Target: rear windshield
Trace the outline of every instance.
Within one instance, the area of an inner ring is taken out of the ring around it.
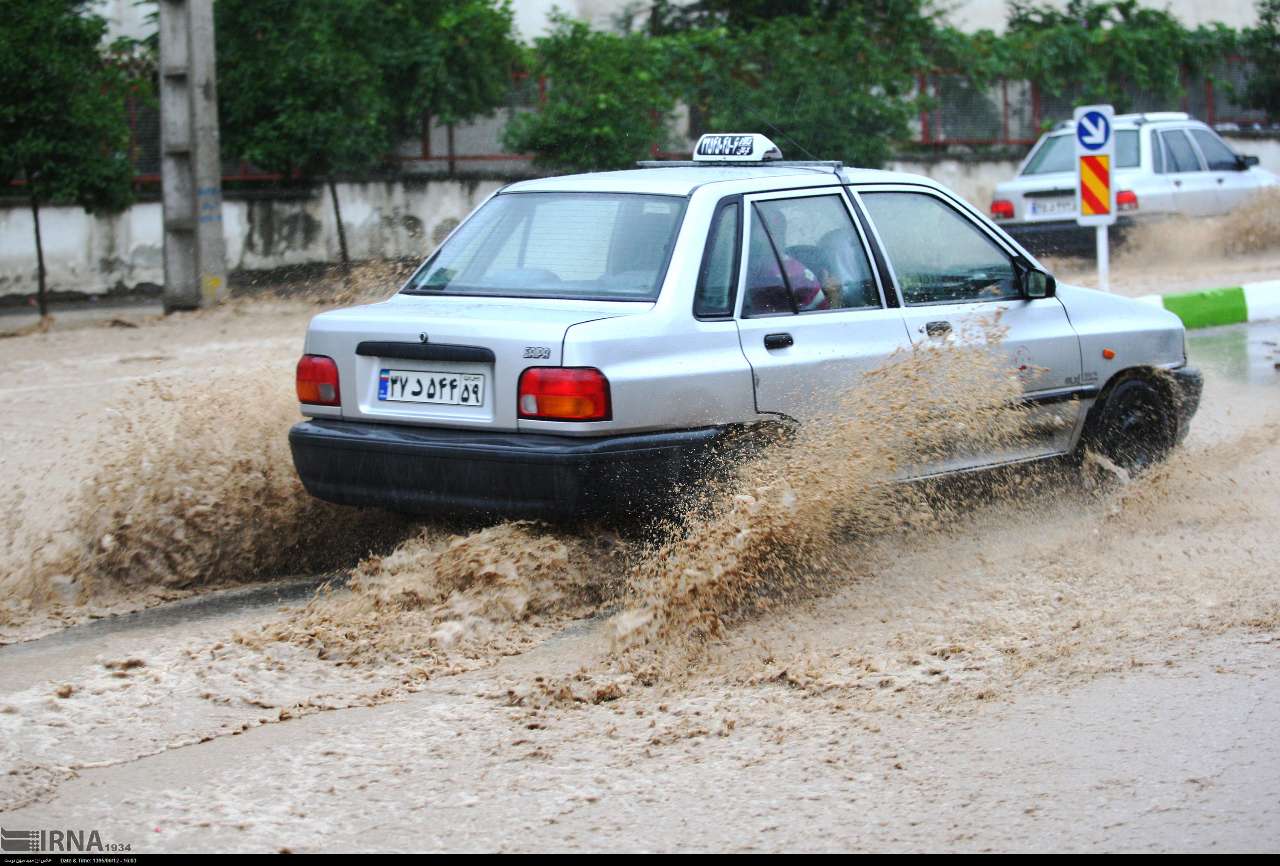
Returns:
[[[580,193],[514,193],[498,195],[481,208],[421,267],[404,289],[405,293],[617,300],[652,300],[657,298],[686,203],[684,198],[657,195]]]
[[[1022,171],[1022,175],[1034,175],[1058,172],[1073,172],[1075,152],[1074,136],[1068,133],[1051,136],[1045,139]],[[1137,130],[1119,130],[1116,134],[1116,168],[1133,168],[1139,166],[1139,146]]]

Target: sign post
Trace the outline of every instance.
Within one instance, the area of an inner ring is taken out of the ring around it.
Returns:
[[[1096,227],[1096,251],[1100,290],[1109,291],[1109,260],[1108,227],[1116,221],[1116,192],[1113,180],[1115,141],[1113,130],[1114,108],[1110,105],[1077,106],[1074,113],[1076,138],[1075,143],[1077,218],[1078,225]]]

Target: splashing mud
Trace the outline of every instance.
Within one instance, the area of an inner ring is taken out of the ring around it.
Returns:
[[[285,432],[297,416],[296,404],[273,369],[231,378],[219,376],[216,384],[172,384],[158,380],[139,383],[128,400],[129,414],[116,413],[92,456],[96,470],[65,509],[62,531],[30,553],[28,563],[4,576],[0,589],[8,600],[20,599],[33,608],[110,603],[113,599],[159,591],[201,587],[345,565],[405,533],[404,523],[388,515],[331,506],[307,496],[293,469]]]
[[[727,479],[691,496],[661,544],[647,546],[586,530],[575,536],[530,523],[508,523],[466,536],[446,537],[429,528],[388,555],[362,562],[346,587],[327,591],[305,608],[242,640],[256,646],[276,640],[312,647],[318,656],[345,664],[383,663],[440,665],[473,647],[487,646],[490,657],[529,640],[529,632],[622,606],[612,623],[614,651],[626,654],[647,645],[692,646],[721,632],[728,619],[813,583],[842,541],[871,538],[893,528],[931,522],[946,504],[900,484],[901,476],[960,453],[1010,448],[1024,436],[1027,414],[1018,402],[1021,385],[997,351],[998,326],[988,327],[975,347],[923,347],[870,372],[837,401],[836,410],[799,427],[735,469]]]
[[[616,590],[617,572],[613,565],[623,549],[611,536],[575,537],[533,522],[505,523],[464,536],[451,536],[429,527],[388,554],[361,562],[345,588],[328,588],[304,608],[256,633],[239,636],[244,645],[259,647],[277,640],[313,649],[318,658],[349,665],[391,663],[425,665],[424,671],[460,658],[500,655],[531,642],[530,630],[544,629],[592,614]]]
[[[686,647],[721,633],[727,621],[745,611],[768,605],[778,595],[810,588],[819,575],[832,572],[832,556],[845,545],[865,541],[899,527],[932,522],[949,503],[901,483],[903,477],[917,476],[954,454],[993,452],[1017,445],[1027,434],[1027,413],[1017,399],[1022,388],[992,344],[999,334],[988,334],[985,346],[921,347],[865,374],[837,403],[832,413],[805,423],[790,437],[743,464],[710,504],[696,503],[669,541],[640,563],[632,575],[630,605],[613,620],[615,651],[625,654],[654,643]]]
[[[1280,189],[1266,189],[1257,193],[1239,207],[1222,216],[1196,219],[1180,217],[1137,224],[1129,234],[1118,258],[1122,265],[1156,265],[1186,261],[1203,262],[1276,250],[1280,250]]]
[[[257,303],[266,298],[301,299],[322,306],[342,306],[377,302],[391,296],[414,270],[419,262],[415,260],[372,260],[354,264],[345,273],[341,266],[305,265],[257,275],[233,286],[233,296],[237,302]]]
[[[347,587],[326,591],[305,608],[243,641],[257,647],[276,640],[313,648],[318,656],[346,664],[383,663],[440,665],[467,652],[497,655],[530,640],[530,633],[611,609],[618,610],[611,623],[614,654],[635,658],[644,647],[684,652],[721,633],[728,622],[790,593],[811,589],[849,544],[905,526],[930,524],[952,505],[921,488],[903,486],[900,478],[961,453],[1013,448],[1027,433],[1027,413],[1017,400],[1022,386],[994,345],[1000,338],[995,326],[975,346],[922,347],[868,373],[837,402],[837,410],[807,422],[737,467],[730,477],[690,497],[679,517],[664,529],[666,541],[647,546],[586,530],[576,536],[527,523],[504,524],[467,536],[447,538],[429,528],[387,556],[362,562]]]

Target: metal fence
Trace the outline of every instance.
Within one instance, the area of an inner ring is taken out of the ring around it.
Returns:
[[[984,88],[976,85],[961,74],[942,72],[918,76],[918,92],[926,94],[930,107],[921,112],[915,131],[918,143],[927,145],[1020,146],[1032,144],[1046,127],[1072,116],[1074,106],[1088,101],[1082,93],[1073,91],[1051,92],[1031,81],[1003,80]],[[1251,68],[1241,57],[1227,57],[1206,73],[1194,75],[1183,71],[1180,93],[1173,101],[1133,86],[1125,87],[1124,111],[1139,112],[1181,110],[1213,126],[1226,128],[1264,126],[1269,121],[1264,112],[1248,109],[1241,103]]]
[[[978,86],[961,74],[940,72],[917,76],[919,91],[927,96],[929,105],[912,124],[916,143],[939,148],[954,145],[983,146],[1030,146],[1047,126],[1070,117],[1074,106],[1085,100],[1080,93],[1051,93],[1029,81],[1001,80],[988,86]],[[401,144],[393,155],[407,171],[435,174],[482,171],[497,172],[528,170],[530,156],[508,152],[503,145],[503,131],[514,115],[535,110],[547,93],[548,82],[522,74],[515,76],[505,105],[489,116],[464,124],[446,125],[424,116],[420,135]],[[1250,68],[1241,58],[1226,57],[1207,75],[1184,74],[1180,97],[1173,103],[1131,88],[1126,111],[1182,110],[1212,125],[1225,128],[1262,126],[1269,121],[1262,112],[1245,108],[1241,103]],[[137,185],[156,184],[160,179],[159,117],[156,105],[135,97],[127,104],[131,136],[130,150]],[[248,182],[279,180],[279,176],[244,162],[224,162],[224,180]],[[700,119],[684,108],[675,114],[668,150],[688,144]],[[688,151],[661,152],[653,148],[654,157],[685,157]]]
[[[132,96],[126,100],[126,110],[130,131],[129,151],[133,169],[135,187],[160,184],[161,178],[160,118],[158,104],[153,100]],[[240,181],[261,182],[280,180],[280,175],[262,170],[244,161],[223,160],[223,180],[230,182]]]

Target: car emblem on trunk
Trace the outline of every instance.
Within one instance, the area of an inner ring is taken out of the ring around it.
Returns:
[[[419,338],[420,342],[424,343],[428,342],[428,334],[424,332],[419,334]]]

